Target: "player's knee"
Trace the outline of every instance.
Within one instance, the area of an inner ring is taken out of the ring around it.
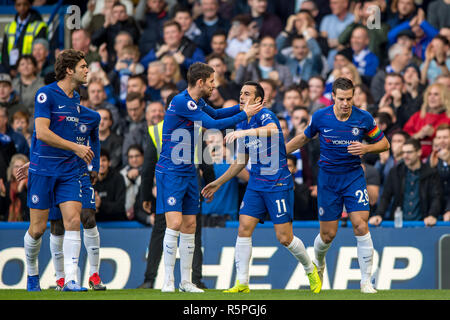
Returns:
[[[81,215],[80,219],[84,229],[90,229],[95,227],[96,226],[95,211],[94,211],[90,209],[83,209]]]
[[[42,237],[43,233],[44,234],[46,227],[46,223],[45,225],[39,224],[35,224],[37,225],[30,226],[28,232],[33,239],[37,240]]]
[[[353,225],[354,233],[357,236],[361,236],[367,234],[368,230],[368,224],[363,222],[361,222]]]
[[[74,231],[79,230],[80,226],[80,216],[78,215],[74,215],[70,217],[69,216],[66,220],[65,218],[64,224],[65,230],[71,231],[74,230]]]
[[[325,232],[321,232],[321,238],[323,242],[327,244],[331,243],[334,239],[336,235],[336,232],[332,231],[329,231]]]
[[[292,241],[292,236],[286,235],[288,234],[284,234],[282,235],[277,235],[277,238],[280,243],[281,244],[286,247],[290,245]]]
[[[244,224],[240,224],[238,230],[238,236],[241,237],[251,237],[252,235],[252,229]]]

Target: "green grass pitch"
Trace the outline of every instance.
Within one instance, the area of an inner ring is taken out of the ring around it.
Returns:
[[[280,289],[266,290],[253,290],[247,294],[242,293],[238,294],[227,294],[220,291],[222,290],[206,290],[204,294],[184,293],[163,293],[159,290],[145,289],[130,289],[101,291],[97,292],[92,291],[75,293],[71,292],[59,292],[50,289],[39,292],[28,292],[24,290],[0,290],[0,300],[450,300],[450,290],[380,290],[375,294],[363,294],[358,290],[325,290],[318,294],[314,294],[306,290],[284,290]]]

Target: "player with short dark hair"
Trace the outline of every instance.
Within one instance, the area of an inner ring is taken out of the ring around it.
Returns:
[[[311,291],[318,294],[321,289],[321,281],[316,268],[307,253],[303,242],[293,234],[292,226],[294,202],[293,179],[287,165],[286,153],[284,139],[279,122],[274,113],[264,107],[259,113],[246,119],[237,125],[238,130],[230,133],[225,137],[226,143],[231,143],[238,139],[238,153],[235,161],[222,176],[207,185],[202,191],[203,196],[211,201],[214,194],[222,185],[238,174],[246,167],[249,160],[251,164],[250,176],[246,191],[240,207],[238,236],[236,240],[235,258],[236,266],[236,285],[224,292],[230,293],[249,292],[249,267],[252,249],[252,234],[259,221],[263,222],[267,211],[273,223],[277,238],[282,245],[286,247],[303,266],[308,276]],[[240,106],[250,103],[261,103],[264,99],[264,90],[257,82],[250,81],[243,84],[240,94]]]
[[[75,89],[87,82],[88,67],[83,54],[72,49],[68,49],[61,52],[57,58],[55,65],[58,81],[43,87],[37,91],[35,100],[34,129],[31,145],[27,203],[30,208],[30,226],[24,237],[24,243],[28,278],[27,285],[27,291],[40,291],[39,274],[37,259],[40,249],[41,237],[45,230],[48,218],[49,208],[57,206],[61,209],[65,230],[63,250],[64,254],[64,267],[66,275],[64,291],[86,291],[75,281],[78,268],[78,262],[81,244],[80,233],[81,191],[79,176],[80,159],[89,165],[94,157],[94,153],[89,146],[76,143],[76,131],[79,125],[80,111],[80,98]]]
[[[367,112],[352,105],[354,92],[354,84],[347,78],[337,78],[333,84],[332,96],[335,104],[317,111],[313,115],[308,127],[301,133],[292,139],[286,146],[288,154],[302,147],[318,133],[320,141],[320,152],[318,182],[318,201],[320,228],[320,234],[316,237],[314,245],[315,255],[315,263],[319,270],[319,274],[322,278],[325,266],[325,256],[336,234],[344,205],[351,221],[357,241],[357,253],[362,276],[361,283],[361,292],[366,293],[377,293],[371,283],[371,275],[373,251],[373,244],[368,227],[369,209],[369,201],[363,169],[361,165],[361,156],[367,153],[380,153],[389,149],[389,143],[371,115]],[[362,139],[368,139],[372,144],[363,144]]]
[[[194,128],[198,125],[207,129],[211,128],[220,129],[229,128],[246,119],[248,115],[253,115],[260,111],[262,107],[261,103],[254,105],[246,105],[243,109],[240,105],[216,110],[205,103],[204,99],[210,96],[214,88],[214,70],[209,66],[203,63],[195,63],[188,69],[188,88],[173,98],[165,114],[162,135],[162,148],[155,172],[158,196],[156,203],[156,214],[165,214],[167,226],[163,242],[165,273],[165,279],[162,292],[174,292],[174,268],[176,257],[178,237],[180,240],[180,258],[181,280],[179,288],[181,292],[204,292],[193,284],[190,280],[195,243],[196,215],[199,210],[199,194],[196,169],[194,161],[195,137],[199,130]]]

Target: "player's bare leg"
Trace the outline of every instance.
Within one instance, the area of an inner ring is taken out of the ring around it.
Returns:
[[[360,266],[361,274],[361,292],[366,293],[375,293],[377,292],[373,287],[371,283],[371,276],[373,260],[373,244],[369,230],[368,225],[369,211],[353,211],[355,212],[349,213],[349,217],[352,223],[353,230],[357,241],[357,249],[358,261]]]
[[[257,218],[242,214],[239,217],[239,221],[238,236],[236,240],[235,251],[236,279],[236,284],[230,289],[223,291],[229,293],[235,293],[242,292],[246,293],[250,292],[249,285],[249,265],[251,257],[252,249],[252,235],[257,224],[260,220]]]
[[[27,280],[27,291],[41,291],[39,281],[38,258],[37,260],[40,249],[41,243],[41,238],[46,228],[49,209],[36,209],[30,208],[30,223],[29,228],[26,233],[24,237],[24,246],[26,258],[27,272],[28,277]]]
[[[100,238],[97,226],[96,227],[95,212],[93,209],[88,209],[86,208],[81,210],[81,221],[84,230],[83,235],[83,241],[87,252],[90,269],[89,285],[91,289],[96,290],[106,290],[106,287],[102,284],[101,279],[99,275],[99,266],[100,258],[99,254],[100,244]]]
[[[58,220],[50,220],[50,249],[56,277],[56,283],[57,285],[56,290],[61,291],[63,288],[65,283],[64,262],[63,248],[64,234],[65,233],[64,226],[62,219]]]
[[[77,279],[78,263],[81,245],[80,230],[80,217],[82,206],[81,202],[75,201],[67,201],[59,204],[59,207],[62,213],[65,232],[63,245],[65,278],[66,284],[64,290],[71,291],[85,291],[88,289],[80,287],[76,280]]]
[[[325,267],[325,256],[331,245],[331,244],[335,237],[338,229],[338,225],[339,221],[335,220],[336,221],[320,221],[320,233],[316,237],[314,243],[314,249],[315,257],[313,261],[316,266],[317,266],[320,279],[323,284],[323,274]]]
[[[318,270],[315,267],[306,251],[305,247],[301,239],[293,235],[293,231],[292,222],[288,222],[281,224],[274,224],[274,227],[278,241],[289,250],[294,257],[302,264],[309,279],[311,291],[315,293],[319,293],[322,286],[322,282],[318,274]]]

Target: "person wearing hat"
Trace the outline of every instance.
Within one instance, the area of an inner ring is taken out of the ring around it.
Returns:
[[[28,113],[24,105],[21,103],[19,95],[13,90],[11,76],[6,73],[0,73],[0,107],[4,107],[8,110],[8,114],[10,115],[9,121],[12,121],[12,115],[17,111],[23,111]]]
[[[14,70],[18,60],[22,55],[31,54],[33,40],[37,38],[46,38],[48,29],[46,24],[42,19],[41,15],[34,9],[31,8],[32,4],[32,0],[15,0],[14,5],[17,13],[13,21],[6,25],[4,31],[3,44],[1,58],[1,63],[7,72]]]

